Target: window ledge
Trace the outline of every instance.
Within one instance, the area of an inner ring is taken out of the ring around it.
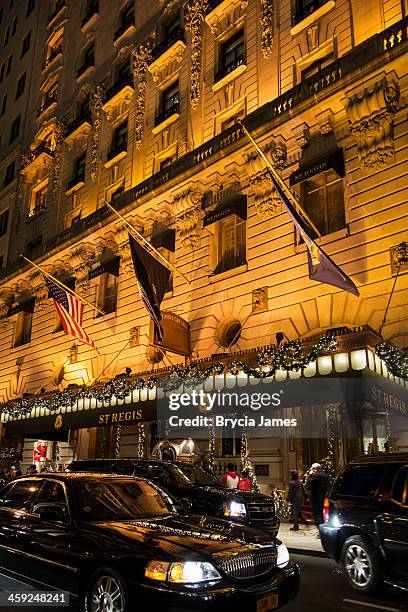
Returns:
[[[114,312],[111,312],[103,315],[97,312],[94,318],[95,322],[103,319],[104,322],[109,321],[107,320],[115,319],[117,315],[116,309]]]
[[[212,284],[221,280],[227,279],[236,275],[246,272],[248,269],[248,264],[246,263],[234,268],[217,274],[211,273],[209,276],[209,283]]]
[[[65,193],[68,196],[82,188],[85,184],[85,182],[81,180],[79,180],[79,181],[70,187]]]
[[[104,163],[105,168],[109,168],[123,159],[127,154],[127,150],[123,150],[118,152],[115,156],[108,160],[107,160],[105,164]]]
[[[290,34],[293,36],[297,34],[305,29],[320,18],[327,13],[333,8],[335,7],[335,0],[328,0],[328,1],[312,13],[303,19],[295,25],[290,29]]]
[[[76,82],[79,83],[83,80],[91,75],[95,70],[95,66],[93,65],[88,67],[85,70],[79,74],[77,74],[76,78]]]
[[[350,232],[348,226],[329,234],[319,237],[316,241],[318,245],[322,247],[326,245],[346,237],[350,235]],[[295,243],[294,250],[295,253],[301,253],[306,252],[306,243],[296,244]]]
[[[168,117],[163,121],[157,125],[152,128],[152,132],[153,134],[157,134],[161,132],[164,129],[176,121],[177,121],[180,115],[179,113],[174,113]]]
[[[113,43],[115,47],[116,47],[126,38],[137,31],[135,25],[131,24],[128,27],[115,38]]]
[[[220,91],[219,90],[242,74],[247,68],[247,64],[242,64],[236,68],[219,80],[214,82],[212,89],[214,92]]]

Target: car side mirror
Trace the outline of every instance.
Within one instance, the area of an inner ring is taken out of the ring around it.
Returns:
[[[67,516],[66,507],[61,505],[45,505],[39,508],[39,514],[40,520],[54,522],[60,522],[67,523]]]

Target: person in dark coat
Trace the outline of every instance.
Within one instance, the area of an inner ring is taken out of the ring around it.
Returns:
[[[323,510],[324,508],[324,501],[328,492],[330,484],[330,479],[327,473],[323,471],[321,464],[317,463],[314,463],[309,470],[307,480],[306,486],[311,498],[312,512],[316,525],[318,526],[324,522]]]
[[[305,523],[307,522],[302,513],[301,509],[304,504],[305,500],[305,493],[303,483],[299,480],[297,470],[293,470],[291,473],[291,483],[290,481],[287,497],[287,501],[291,503],[291,508],[293,524],[293,527],[289,528],[292,530],[299,530],[299,520],[301,520]]]

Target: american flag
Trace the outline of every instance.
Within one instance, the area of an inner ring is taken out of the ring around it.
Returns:
[[[81,302],[47,277],[44,278],[49,290],[49,295],[53,298],[54,304],[62,324],[64,330],[66,334],[70,334],[77,337],[79,341],[96,349],[95,345],[82,327],[82,323],[84,306]]]

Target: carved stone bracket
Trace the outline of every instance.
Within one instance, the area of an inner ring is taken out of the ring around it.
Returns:
[[[310,135],[309,128],[306,123],[303,123],[293,129],[293,134],[296,144],[302,149],[307,145],[310,139]]]
[[[135,138],[137,149],[141,148],[142,144],[144,128],[146,89],[147,83],[147,74],[150,60],[152,55],[153,41],[149,40],[137,47],[133,54],[134,55],[133,68],[133,75],[135,83],[135,89],[137,81],[136,114],[135,119]]]
[[[12,289],[7,287],[3,287],[0,292],[0,331],[4,331],[11,325],[11,321],[7,318],[7,314],[12,304],[14,297],[14,293]]]
[[[98,86],[93,96],[91,104],[93,119],[93,133],[91,155],[91,180],[95,181],[98,174],[100,161],[99,156],[99,145],[101,132],[102,122],[103,90],[102,86]]]
[[[199,192],[189,189],[174,196],[174,208],[176,215],[176,226],[181,236],[183,247],[190,249],[194,249],[198,247],[200,242],[199,227],[201,218],[203,198],[203,194]]]
[[[261,12],[260,16],[261,26],[261,46],[264,57],[267,58],[271,56],[273,45],[273,35],[274,11],[273,4],[274,0],[261,0]]]
[[[197,109],[200,96],[200,83],[202,64],[202,51],[203,23],[205,16],[207,5],[207,0],[187,0],[184,8],[185,30],[191,32],[191,79],[190,102],[192,108]]]
[[[248,155],[246,159],[246,167],[249,178],[249,182],[248,187],[255,193],[255,206],[259,216],[263,219],[271,218],[282,210],[282,205],[281,200],[275,189],[271,178],[268,172],[265,168],[265,163],[256,151]],[[274,167],[278,171],[282,171],[285,166],[287,159],[287,151],[285,141],[279,138],[268,143],[263,149],[265,154],[269,159]]]
[[[80,243],[78,246],[71,250],[70,262],[75,274],[76,282],[76,291],[82,294],[86,294],[89,289],[89,283],[88,274],[95,261],[95,246],[88,243]]]
[[[359,156],[362,168],[368,171],[378,170],[390,164],[394,158],[394,143],[392,131],[393,118],[398,107],[400,96],[400,92],[397,80],[385,77],[365,87],[363,91],[349,93],[346,98],[345,106],[349,124],[350,132],[357,140]]]
[[[46,302],[48,298],[48,288],[45,282],[43,274],[39,270],[34,270],[29,277],[28,281],[32,289],[33,294],[35,298],[35,307],[36,311],[40,312],[44,310],[46,305]]]
[[[215,7],[205,15],[205,21],[209,26],[211,31],[216,37],[220,37],[226,35],[227,31],[237,26],[244,21],[246,8],[248,4],[248,0],[225,0],[213,6]],[[196,3],[198,4],[200,0]]]

